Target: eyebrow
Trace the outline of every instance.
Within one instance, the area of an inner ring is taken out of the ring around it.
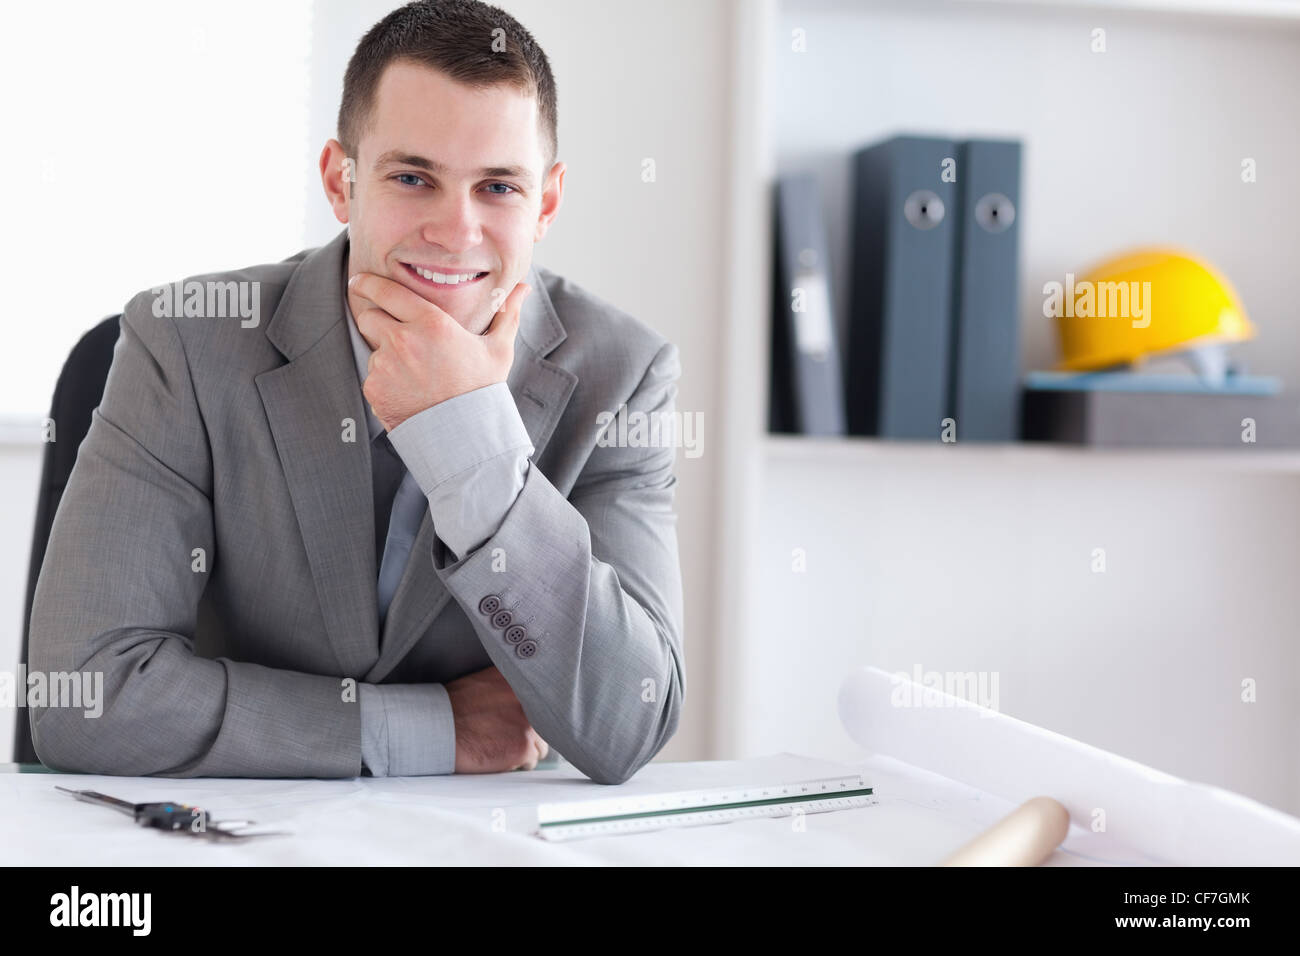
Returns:
[[[403,165],[412,166],[439,175],[446,175],[450,170],[445,164],[419,155],[407,153],[400,150],[390,150],[378,158],[376,168],[394,165]],[[487,177],[506,177],[519,179],[528,185],[532,185],[532,175],[527,168],[517,165],[505,165],[507,166],[485,167],[478,171],[479,175]]]

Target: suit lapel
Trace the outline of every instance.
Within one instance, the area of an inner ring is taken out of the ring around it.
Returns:
[[[530,461],[538,461],[577,383],[577,375],[544,359],[566,336],[538,271],[533,266],[526,279],[533,291],[522,308],[513,364],[507,382],[534,449]],[[433,528],[430,512],[426,509],[412,552],[385,619],[380,658],[365,680],[379,682],[401,661],[444,608],[451,596],[432,567]]]
[[[407,565],[388,612],[381,646],[379,639],[370,456],[365,413],[344,312],[342,274],[347,248],[347,231],[307,255],[294,272],[265,333],[289,362],[255,377],[288,484],[331,647],[342,675],[364,674],[367,682],[381,681],[411,649],[451,597],[432,567],[433,526],[427,508]],[[577,384],[577,376],[545,359],[566,335],[535,265],[526,278],[534,290],[523,306],[508,385],[534,448],[533,461],[538,460]],[[353,422],[352,441],[344,441],[346,418]]]
[[[376,659],[378,640],[377,604],[373,547],[359,547],[373,532],[371,477],[365,413],[342,306],[342,266],[347,237],[345,231],[331,243],[308,254],[293,273],[265,334],[289,362],[255,377],[286,477],[330,643],[342,676],[363,673]],[[346,419],[353,423],[350,442],[344,439]]]

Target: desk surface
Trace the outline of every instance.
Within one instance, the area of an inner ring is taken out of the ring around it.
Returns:
[[[533,865],[927,865],[936,863],[1015,808],[1006,801],[885,756],[847,766],[785,754],[742,761],[649,764],[631,781],[617,788],[590,783],[574,767],[505,774],[332,780],[172,779],[56,774],[10,763],[0,775],[0,860],[7,865]],[[548,798],[573,800],[573,790],[589,784],[591,798],[686,789],[789,773],[792,766],[800,767],[799,780],[861,771],[875,789],[878,806],[803,815],[801,828],[789,816],[554,843],[513,830],[536,803]],[[217,843],[141,828],[111,810],[78,801],[54,789],[54,784],[96,790],[133,801],[172,800],[203,806],[216,819],[248,819],[292,831],[292,835],[263,837],[236,843]],[[1160,863],[1107,844],[1106,837],[1076,828],[1048,865],[1084,865]]]

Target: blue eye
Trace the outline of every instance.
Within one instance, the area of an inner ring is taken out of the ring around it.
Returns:
[[[423,186],[427,185],[421,177],[415,174],[409,173],[399,173],[391,177],[403,185],[410,186]],[[490,195],[504,196],[519,192],[517,188],[505,183],[498,182],[488,184],[489,187],[496,186],[504,187],[507,191],[505,192],[491,192]]]

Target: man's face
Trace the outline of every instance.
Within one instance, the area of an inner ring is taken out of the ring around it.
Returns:
[[[469,331],[482,334],[514,285],[527,275],[534,248],[558,210],[565,166],[559,162],[545,175],[536,100],[504,85],[478,90],[457,83],[436,70],[406,61],[395,61],[382,74],[368,128],[361,133],[354,169],[355,182],[348,185],[341,147],[331,139],[321,159],[322,174],[338,219],[348,224],[350,248],[348,275],[369,271],[393,279],[441,308]],[[356,315],[359,303],[349,293],[349,303]],[[456,285],[440,281],[447,276],[461,278]]]

